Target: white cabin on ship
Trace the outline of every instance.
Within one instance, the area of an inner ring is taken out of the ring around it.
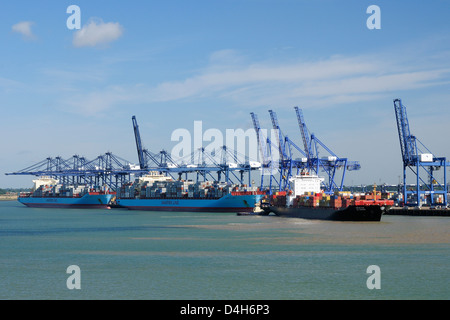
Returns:
[[[297,175],[293,177],[289,180],[291,192],[288,193],[286,200],[286,205],[288,206],[292,205],[294,199],[299,195],[303,195],[307,192],[321,193],[321,184],[323,181],[325,179],[316,175],[305,173],[300,174],[302,175]]]

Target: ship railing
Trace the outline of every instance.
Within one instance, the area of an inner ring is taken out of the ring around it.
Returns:
[[[19,198],[25,198],[32,197],[33,193],[31,192],[20,192],[18,195]]]
[[[89,191],[88,194],[91,195],[100,195],[109,194],[116,195],[116,192],[104,191]]]
[[[231,195],[235,196],[244,195],[264,195],[267,193],[264,191],[235,191],[231,192]]]
[[[49,193],[40,194],[36,194],[30,193],[29,195],[21,196],[19,197],[25,197],[44,198],[80,198],[83,196],[80,194],[65,195]]]
[[[251,195],[266,195],[266,191],[233,191],[229,193],[225,193],[217,195],[194,196],[189,196],[185,194],[181,196],[170,196],[161,194],[152,196],[142,194],[140,195],[130,195],[128,196],[119,194],[118,197],[120,199],[176,199],[180,200],[185,199],[207,200],[216,199],[220,199],[228,195],[234,196]]]

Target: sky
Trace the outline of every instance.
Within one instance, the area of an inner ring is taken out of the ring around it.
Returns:
[[[271,129],[268,109],[276,112],[282,132],[301,147],[302,143],[294,106],[302,109],[308,129],[338,156],[360,162],[361,170],[346,173],[346,184],[398,183],[403,168],[393,104],[394,99],[400,98],[407,109],[411,132],[437,156],[450,156],[449,138],[450,134],[450,2],[442,0],[420,1],[349,0],[345,1],[260,0],[126,1],[18,1],[3,1],[0,10],[0,188],[31,187],[32,176],[7,176],[3,173],[18,171],[49,157],[69,158],[76,154],[92,159],[108,151],[134,163],[138,162],[131,117],[136,116],[145,148],[155,153],[163,149],[170,151],[179,143],[171,140],[174,130],[184,129],[194,133],[194,121],[202,121],[202,128],[220,130],[253,128],[250,112],[256,113],[263,128]],[[374,12],[366,9],[375,4],[380,10],[379,29],[369,28]],[[78,20],[68,8],[77,5],[80,13]],[[79,20],[81,29],[73,28]]]

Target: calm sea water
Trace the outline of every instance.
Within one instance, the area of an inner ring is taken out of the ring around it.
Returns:
[[[0,299],[94,299],[211,300],[374,299],[449,299],[450,217],[424,217],[384,216],[381,222],[364,223],[313,221],[275,217],[243,216],[227,213],[178,213],[133,211],[121,210],[35,209],[26,207],[15,201],[0,202]],[[81,271],[81,290],[68,290],[66,281],[70,275],[66,271],[69,265],[78,265]],[[370,275],[366,272],[369,265],[379,265],[381,289],[368,290],[366,283]]]

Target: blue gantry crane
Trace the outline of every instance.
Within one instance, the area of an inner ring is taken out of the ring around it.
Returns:
[[[124,183],[130,180],[130,176],[137,171],[130,162],[110,152],[98,156],[92,160],[88,160],[87,158],[77,155],[72,156],[71,158],[65,159],[60,156],[54,158],[49,157],[35,164],[21,170],[11,173],[6,173],[6,175],[21,175],[44,176],[57,179],[61,184],[78,185],[107,186],[114,191]]]
[[[272,191],[272,186],[273,180],[277,180],[276,179],[273,174],[274,167],[274,163],[272,160],[270,150],[271,152],[271,142],[270,138],[265,136],[260,125],[258,117],[255,113],[251,112],[250,114],[252,119],[253,126],[256,133],[258,148],[260,156],[261,168],[261,173],[260,188],[263,189],[264,187],[264,178],[267,173],[269,176],[269,191]]]
[[[248,173],[248,185],[252,186],[251,171],[260,170],[260,166],[254,161],[243,155],[239,155],[234,151],[224,146],[217,150],[208,150],[202,147],[188,155],[189,160],[185,163],[177,163],[165,149],[157,153],[153,153],[146,149],[143,145],[136,116],[132,116],[132,120],[138,157],[139,166],[136,166],[128,161],[110,152],[103,154],[92,160],[76,155],[68,159],[61,157],[49,157],[24,169],[5,175],[21,175],[44,176],[57,179],[59,183],[75,185],[87,184],[94,186],[107,186],[114,191],[122,185],[131,181],[131,176],[139,176],[144,175],[151,171],[157,171],[173,177],[177,174],[180,180],[182,174],[197,173],[197,181],[200,175],[206,180],[207,175],[218,182],[223,176],[227,182],[245,184],[244,175]],[[198,157],[203,160],[193,165],[190,160]],[[213,155],[221,155],[219,162]],[[217,178],[211,174],[216,172]]]
[[[145,174],[149,171],[158,171],[174,178],[171,172],[170,168],[176,168],[177,166],[176,162],[173,160],[168,152],[164,150],[160,151],[159,154],[155,154],[144,148],[140,134],[139,127],[137,121],[136,116],[132,115],[132,121],[135,138],[139,164],[140,170],[140,174]]]
[[[140,169],[143,170],[147,169],[148,164],[145,160],[144,155],[144,148],[143,148],[139,130],[139,127],[136,118],[133,114],[132,119],[134,132],[137,149]]]
[[[301,170],[307,169],[307,163],[303,160],[307,155],[304,150],[299,147],[286,135],[282,131],[278,122],[277,114],[272,110],[268,110],[272,121],[272,125],[278,140],[278,153],[280,177],[280,190],[287,190],[291,187],[289,181],[294,174],[294,169],[296,169],[296,174],[299,174]],[[299,152],[302,157],[295,159],[294,156],[294,152],[295,150]]]
[[[269,111],[273,129],[272,140],[268,138],[265,142],[262,138],[262,131],[256,114],[251,113],[254,128],[256,132],[261,156],[263,160],[263,169],[262,173],[267,172],[264,168],[270,167],[275,170],[270,171],[269,189],[272,190],[274,180],[280,191],[288,191],[290,187],[289,180],[295,174],[299,174],[303,171],[320,175],[320,173],[325,172],[327,177],[324,181],[323,187],[326,193],[332,193],[336,190],[343,191],[345,175],[347,170],[357,170],[361,167],[358,161],[350,161],[346,158],[339,157],[319,139],[315,135],[310,133],[305,123],[301,109],[295,106],[295,109],[303,143],[303,149],[299,147],[286,135],[284,135],[280,127],[276,113],[272,110]],[[339,183],[337,180],[337,170],[342,169],[342,175]],[[294,158],[294,151],[299,151],[301,158]],[[320,157],[319,156],[324,151],[329,155]],[[279,174],[279,180],[275,178],[274,174]],[[261,188],[264,179],[262,175],[261,180]]]
[[[240,154],[225,145],[212,149],[201,147],[186,155],[178,160],[179,164],[175,167],[170,167],[166,169],[170,172],[177,173],[180,175],[185,174],[187,179],[189,174],[196,174],[196,181],[200,181],[200,177],[205,181],[209,178],[215,181],[222,181],[233,184],[247,184],[252,187],[251,171],[260,170],[260,165],[255,161],[250,160],[249,157]],[[247,174],[248,181],[245,182],[244,175]]]
[[[313,166],[312,161],[312,146],[310,136],[310,134],[305,123],[302,110],[300,109],[296,106],[294,108],[296,112],[298,122],[303,142],[304,152],[305,150],[306,158],[303,160],[306,164],[307,168],[311,168]]]
[[[269,173],[269,190],[271,191],[276,188],[280,191],[288,191],[290,188],[289,180],[296,174],[298,175],[302,172],[309,169],[307,159],[313,158],[307,154],[312,150],[304,146],[307,151],[305,151],[296,144],[289,136],[284,134],[279,124],[277,115],[273,110],[269,110],[272,126],[271,139],[268,138],[265,140],[261,138],[262,132],[257,116],[253,113],[251,114],[255,131],[257,132],[257,136],[261,158],[263,158],[263,167],[262,174]],[[261,175],[261,188],[263,183],[264,177]],[[300,158],[294,156],[297,151]],[[304,141],[309,140],[309,136]],[[279,176],[277,180],[275,175]]]
[[[417,137],[411,134],[407,115],[406,108],[402,103],[401,99],[394,99],[394,106],[403,164],[403,202],[405,206],[416,206],[421,207],[424,202],[432,206],[437,205],[447,206],[447,184],[446,171],[449,164],[444,157],[437,157],[426,147],[420,141]],[[416,184],[415,189],[408,190],[407,183],[407,174],[408,168],[414,175]],[[443,181],[438,178],[435,173],[443,167]]]
[[[160,154],[155,154],[144,148],[142,142],[137,121],[134,115],[132,119],[141,174],[145,174],[151,171],[158,171],[174,178],[177,174],[180,181],[183,174],[188,178],[189,173],[196,175],[196,180],[211,178],[212,180],[219,181],[224,178],[226,182],[244,184],[244,174],[248,174],[248,185],[252,186],[251,171],[260,169],[249,158],[244,156],[239,158],[244,159],[244,163],[239,163],[236,152],[225,146],[212,150],[202,147],[195,150],[178,161],[175,161],[167,151],[163,150],[158,153]],[[212,176],[214,172],[217,176]],[[239,172],[238,176],[235,172]]]
[[[349,161],[348,158],[343,158],[338,156],[329,148],[315,135],[309,132],[304,119],[302,110],[296,106],[295,109],[306,156],[307,169],[312,172],[318,175],[322,172],[326,173],[327,178],[324,183],[325,192],[330,193],[334,192],[336,190],[342,191],[344,186],[344,182],[346,171],[359,170],[361,166],[358,161]],[[339,183],[336,181],[337,177],[337,170],[342,170],[342,175]],[[326,151],[326,156],[319,157],[319,153],[321,152],[320,148]]]
[[[292,150],[291,145],[289,142],[289,138],[283,134],[279,125],[277,115],[273,110],[269,110],[269,112],[272,123],[273,131],[274,129],[277,136],[278,153],[279,163],[279,180],[280,182],[279,187],[280,191],[285,190],[289,188],[289,180],[292,174],[292,168],[293,164],[292,159]]]

